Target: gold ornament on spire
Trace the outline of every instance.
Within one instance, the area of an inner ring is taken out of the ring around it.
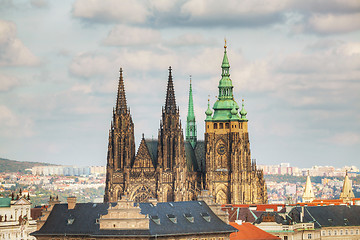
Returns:
[[[224,48],[227,48],[227,42],[225,37],[224,39],[224,43],[225,41]]]

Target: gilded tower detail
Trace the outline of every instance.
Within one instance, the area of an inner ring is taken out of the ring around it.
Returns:
[[[104,201],[111,202],[120,200],[123,195],[127,195],[129,199],[138,202],[148,201],[153,198],[161,202],[195,200],[202,190],[208,190],[217,203],[223,204],[228,203],[236,204],[245,203],[267,203],[266,189],[262,171],[256,169],[256,162],[251,162],[250,149],[246,115],[243,101],[241,111],[233,95],[233,87],[229,72],[229,64],[225,45],[224,57],[222,64],[222,77],[219,83],[219,93],[218,98],[213,107],[214,113],[210,108],[210,102],[206,111],[205,130],[205,140],[197,140],[195,117],[193,104],[192,85],[190,80],[188,112],[186,128],[186,139],[184,140],[183,131],[180,119],[179,108],[176,104],[175,92],[171,66],[169,69],[165,105],[162,109],[158,139],[146,139],[143,134],[138,150],[135,155],[134,130],[134,125],[130,114],[130,110],[127,106],[122,69],[120,69],[120,74],[116,106],[113,112],[113,117],[109,134],[106,183]]]

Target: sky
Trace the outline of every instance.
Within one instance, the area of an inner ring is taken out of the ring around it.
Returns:
[[[275,165],[285,163],[304,168],[316,165],[330,165],[338,167],[349,165],[360,166],[360,1],[356,0],[166,0],[92,0],[60,1],[34,0],[0,0],[0,157],[23,161],[34,161],[68,165],[106,165],[106,159],[109,128],[115,103],[120,66],[123,70],[128,105],[135,125],[136,148],[143,132],[146,138],[156,138],[161,118],[161,109],[164,104],[169,66],[172,66],[176,97],[183,126],[185,130],[190,74],[193,82],[194,105],[199,139],[204,139],[204,120],[208,97],[212,106],[216,100],[218,82],[221,78],[221,65],[226,37],[231,78],[234,86],[235,100],[239,103],[244,99],[249,121],[249,133],[252,157],[259,164]]]

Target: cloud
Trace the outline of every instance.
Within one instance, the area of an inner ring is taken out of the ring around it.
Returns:
[[[192,24],[199,25],[208,24],[213,25],[233,26],[237,27],[242,26],[249,26],[268,25],[282,20],[282,13],[288,5],[288,1],[270,0],[239,1],[235,0],[227,1],[225,5],[222,1],[211,0],[207,1],[203,0],[190,0],[183,5],[181,11],[182,14],[188,17],[187,21]]]
[[[126,49],[121,50],[107,55],[89,52],[80,54],[74,57],[69,69],[70,73],[77,77],[88,78],[102,76],[113,76],[114,71],[122,67],[126,69],[135,69],[138,71],[155,71],[167,69],[169,65],[173,64],[177,62],[177,57],[171,52],[157,52],[144,50],[130,51]]]
[[[187,33],[179,36],[170,40],[165,43],[166,44],[172,47],[185,47],[183,46],[190,47],[196,46],[198,47],[200,46],[213,45],[216,41],[212,39],[206,39],[203,35],[196,33]]]
[[[148,9],[139,1],[135,0],[125,0],[121,1],[115,0],[77,0],[73,5],[72,14],[76,17],[89,21],[106,23],[107,22],[130,23],[144,23],[149,15]]]
[[[111,30],[106,38],[103,42],[105,45],[116,46],[124,46],[141,45],[145,45],[157,43],[161,42],[161,35],[159,31],[152,29],[148,28],[130,27],[123,25],[117,25]]]
[[[346,33],[355,31],[360,30],[360,13],[354,13],[352,14],[313,14],[305,23],[298,26],[299,30],[300,31],[321,34],[327,35],[331,34],[335,34]]]
[[[47,0],[31,0],[30,2],[33,7],[41,8],[45,8],[48,7],[49,4]]]
[[[16,77],[0,74],[0,92],[4,91],[8,91],[19,85],[19,82],[17,78]]]
[[[29,118],[25,118],[17,115],[11,111],[8,107],[4,105],[0,105],[0,132],[2,136],[11,137],[15,137],[20,136],[29,137],[33,135],[34,134],[32,128],[33,123]]]
[[[351,132],[346,132],[342,133],[339,133],[335,134],[329,138],[324,140],[325,142],[329,142],[336,145],[346,146],[347,145],[353,146],[358,145],[360,144],[360,135],[359,133]]]
[[[2,20],[0,20],[0,66],[34,66],[39,64],[39,60],[28,48],[24,46],[20,39],[17,38],[16,33],[16,26],[14,23]]]
[[[347,1],[339,0],[316,0],[318,1],[310,0],[292,0],[291,7],[292,9],[304,12],[322,13],[323,14],[331,13],[335,14],[354,13],[360,11],[360,2],[357,0],[345,0]]]

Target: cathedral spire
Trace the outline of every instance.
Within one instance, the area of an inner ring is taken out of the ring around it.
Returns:
[[[123,71],[121,67],[120,70],[120,74],[118,86],[117,100],[116,107],[116,112],[119,113],[127,113],[127,107],[125,90],[123,76]]]
[[[192,85],[191,78],[191,74],[190,76],[190,84],[189,93],[188,112],[187,118],[186,135],[186,141],[190,142],[193,148],[195,147],[197,139],[196,124],[193,105]]]
[[[177,108],[176,106],[176,102],[174,88],[172,76],[172,70],[170,65],[169,70],[169,72],[167,90],[166,96],[165,109],[166,113],[175,113]]]

